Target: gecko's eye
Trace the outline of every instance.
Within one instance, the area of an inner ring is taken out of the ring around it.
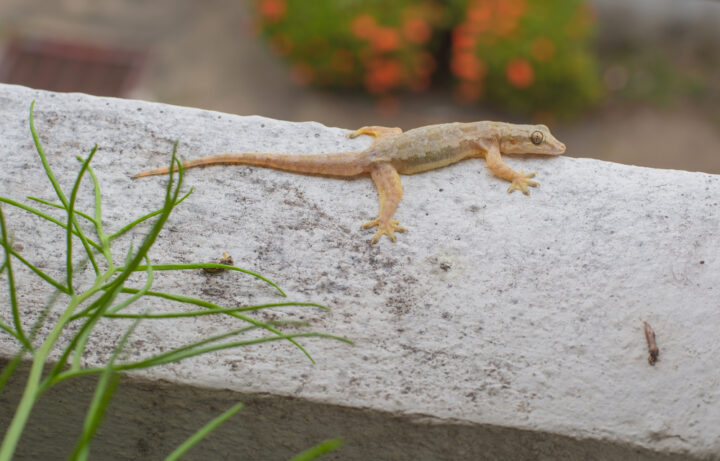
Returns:
[[[532,143],[536,145],[540,145],[543,141],[544,137],[543,133],[539,131],[534,131],[531,135],[531,139]]]

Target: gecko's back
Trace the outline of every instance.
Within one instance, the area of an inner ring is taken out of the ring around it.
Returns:
[[[378,138],[375,143],[367,152],[368,160],[372,162],[390,162],[400,174],[412,174],[442,167],[459,161],[470,156],[478,154],[478,144],[473,135],[478,132],[477,123],[447,123],[449,124],[430,125],[410,130],[400,134]]]

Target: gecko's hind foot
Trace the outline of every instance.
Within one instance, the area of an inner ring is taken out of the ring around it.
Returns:
[[[518,190],[522,191],[524,195],[529,195],[528,187],[535,187],[539,185],[539,183],[535,181],[531,181],[530,178],[532,178],[537,174],[534,172],[526,174],[521,169],[519,176],[514,179],[508,189],[508,193]]]
[[[367,135],[375,137],[379,137],[383,136],[399,134],[402,133],[402,129],[395,127],[370,126],[366,126],[352,132],[347,133],[345,136],[352,139],[361,135]]]
[[[399,220],[393,220],[382,223],[377,219],[376,219],[363,224],[362,228],[368,228],[378,226],[378,230],[377,231],[371,240],[371,244],[375,244],[380,239],[382,235],[386,235],[390,238],[392,242],[396,242],[395,232],[405,232],[408,230],[406,228],[399,226]]]

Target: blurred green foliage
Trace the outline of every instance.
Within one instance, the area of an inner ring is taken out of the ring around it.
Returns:
[[[448,70],[453,77],[455,96],[462,102],[485,101],[507,110],[544,116],[573,114],[601,98],[601,87],[595,58],[589,49],[594,20],[589,4],[584,0],[411,0],[389,2],[380,0],[255,0],[256,19],[260,33],[268,40],[273,50],[290,62],[293,79],[300,84],[363,89],[372,94],[384,96],[401,91],[426,91],[430,86],[434,76]]]

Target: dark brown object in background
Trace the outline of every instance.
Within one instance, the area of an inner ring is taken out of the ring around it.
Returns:
[[[127,96],[137,85],[145,59],[145,54],[139,51],[98,45],[47,39],[33,39],[15,38],[7,46],[0,67],[0,82],[22,85],[40,89],[63,92],[81,92],[101,96],[111,96],[120,97]]]

